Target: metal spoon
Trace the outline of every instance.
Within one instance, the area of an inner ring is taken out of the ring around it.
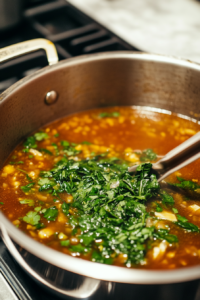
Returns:
[[[161,159],[152,165],[153,170],[157,176],[157,179],[159,183],[161,181],[165,178],[174,172],[182,168],[191,163],[199,158],[200,158],[200,132],[199,132],[193,136],[175,148],[169,152]],[[132,173],[136,171],[137,167],[137,165],[135,166],[129,167],[128,171]]]

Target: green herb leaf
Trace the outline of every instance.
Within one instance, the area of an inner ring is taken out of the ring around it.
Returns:
[[[36,213],[38,212],[33,211],[31,211],[27,213],[25,217],[23,217],[23,221],[29,224],[33,225],[33,226],[38,224],[40,220],[40,216]]]
[[[25,186],[22,186],[20,187],[23,192],[25,193],[29,192],[34,185],[36,183],[30,183]]]
[[[163,210],[159,203],[155,202],[156,204],[156,212],[162,212]]]
[[[42,149],[41,147],[39,151],[43,152],[52,156],[54,154],[52,152],[47,149],[43,148]]]
[[[37,132],[39,133],[35,133],[34,136],[37,141],[41,141],[45,139],[48,139],[49,137],[47,133],[43,132]]]
[[[76,245],[71,245],[70,251],[75,252],[81,253],[86,252],[88,252],[88,249],[80,244]]]
[[[0,202],[1,205],[4,205],[4,203],[2,202]]]
[[[36,226],[35,224],[36,228],[36,229],[40,229],[45,228],[45,225],[42,223],[38,223]]]
[[[106,264],[111,265],[113,263],[113,259],[111,258],[106,258],[102,255],[100,255],[102,254],[96,251],[93,251],[92,255],[92,259],[91,260],[95,262]]]
[[[28,149],[33,148],[37,148],[36,140],[34,136],[31,136],[27,138],[23,145],[26,146],[24,147]],[[27,152],[29,151],[25,149],[22,151]]]
[[[81,242],[86,246],[87,246],[93,242],[94,240],[94,236],[90,234],[89,235],[85,234],[85,235],[80,236]]]
[[[175,215],[177,216],[178,221],[174,223],[188,231],[189,232],[200,232],[199,228],[197,228],[199,227],[189,222],[188,221],[185,217],[179,215],[179,214]]]
[[[163,190],[161,195],[162,201],[162,203],[165,205],[174,205],[175,202],[172,196],[168,194],[164,191]]]
[[[153,161],[157,159],[157,154],[151,149],[147,149],[143,151],[140,157],[140,161],[143,162],[149,161]]]
[[[54,181],[47,178],[40,178],[38,182],[38,183],[40,186],[47,185],[54,186],[55,184],[55,182]]]
[[[83,141],[82,144],[87,145],[91,145],[92,143],[87,141]]]
[[[65,203],[63,203],[61,207],[63,212],[63,213],[68,214],[69,212],[69,208],[70,208],[69,204]]]
[[[17,162],[9,162],[9,164],[13,165],[24,164],[24,162],[23,161],[19,161]]]
[[[27,174],[26,173],[26,177],[29,182],[33,182],[32,178]]]
[[[62,246],[66,247],[70,245],[70,241],[68,240],[62,240],[64,241],[60,241],[61,246]]]
[[[120,113],[118,112],[113,112],[112,115],[114,117],[119,117],[120,115]]]
[[[195,190],[200,188],[200,184],[199,186],[197,183],[187,180],[184,179],[180,177],[177,177],[177,179],[181,182],[179,183],[172,184],[172,185],[182,188],[182,189]]]
[[[49,208],[45,211],[44,215],[44,219],[45,218],[50,221],[55,221],[57,217],[58,213],[58,209],[54,206]]]
[[[34,211],[39,212],[41,210],[41,206],[37,207],[36,208],[35,206]]]
[[[59,155],[59,151],[58,146],[54,143],[52,143],[52,145],[54,148],[56,155],[57,157]]]
[[[119,112],[115,112],[109,113],[107,112],[103,112],[99,114],[99,118],[112,117],[119,117],[120,115],[120,113]]]
[[[77,144],[71,143],[71,146],[70,143],[67,141],[62,141],[60,142],[61,144],[64,148],[64,152],[69,156],[73,156],[79,154],[81,151],[76,150],[74,146],[73,145],[77,146],[75,145]]]
[[[185,217],[181,216],[178,214],[177,215],[177,219],[182,222],[188,222],[188,221]]]
[[[178,239],[176,235],[169,234],[169,231],[166,229],[159,229],[158,231],[154,233],[154,237],[158,239],[165,240],[170,243],[177,243],[178,241]]]
[[[34,206],[34,200],[28,199],[24,199],[20,201],[20,204],[28,204],[28,206]]]
[[[178,210],[176,208],[172,208],[172,211],[176,214],[178,214]]]
[[[63,147],[67,147],[71,145],[70,144],[68,141],[61,141],[60,143]]]

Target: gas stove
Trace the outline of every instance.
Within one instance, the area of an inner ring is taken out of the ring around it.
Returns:
[[[0,48],[4,47],[27,40],[37,38],[46,38],[52,41],[56,46],[60,60],[79,55],[99,52],[123,50],[133,50],[137,51],[137,49],[116,36],[112,33],[71,5],[64,0],[29,0],[25,10],[23,20],[19,26],[13,30],[0,35]],[[26,76],[47,65],[47,60],[44,52],[42,50],[24,56],[2,64],[0,67],[0,93],[14,83],[25,76]]]
[[[140,50],[129,44],[89,17],[64,0],[28,0],[25,8],[23,19],[20,25],[15,28],[0,35],[0,48],[24,41],[36,38],[46,38],[50,40],[55,44],[60,60],[66,59],[76,56],[85,54],[109,51],[128,50],[138,51]],[[38,284],[16,263],[7,250],[3,242],[0,237],[0,300],[51,300],[60,299],[51,294]],[[48,65],[45,54],[42,50],[11,60],[0,65],[0,93],[22,78]],[[195,299],[200,300],[200,288]]]

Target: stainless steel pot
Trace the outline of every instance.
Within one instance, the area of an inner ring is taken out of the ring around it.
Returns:
[[[200,66],[194,63],[173,58],[142,53],[126,52],[117,52],[78,57],[66,60],[56,64],[57,58],[55,49],[51,42],[40,39],[10,47],[0,50],[0,62],[6,59],[41,48],[45,49],[51,65],[19,81],[3,93],[0,97],[0,168],[14,147],[28,134],[47,123],[68,114],[97,107],[117,105],[126,105],[147,106],[151,109],[172,111],[186,116],[196,122],[200,120]],[[121,299],[175,300],[194,299],[200,276],[200,266],[168,271],[157,271],[130,269],[104,265],[79,259],[65,255],[36,242],[19,230],[1,213],[0,217],[1,235],[8,249],[20,266],[45,287],[64,297],[71,297],[77,299]]]

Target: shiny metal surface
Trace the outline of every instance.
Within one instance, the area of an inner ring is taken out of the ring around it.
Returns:
[[[174,172],[182,168],[196,160],[200,158],[200,132],[199,132],[169,152],[161,159],[152,165],[152,169],[156,172],[158,181],[159,182]],[[135,172],[137,168],[137,166],[133,166],[128,169],[129,172]]]
[[[16,247],[8,235],[4,227],[1,229],[1,233],[5,244],[16,261],[31,275],[41,283],[45,285],[53,290],[58,293],[66,296],[70,296],[75,298],[77,297],[81,299],[84,299],[89,297],[95,293],[99,287],[100,283],[100,280],[84,277],[83,279],[79,280],[78,281],[79,288],[71,290],[71,288],[67,289],[67,285],[65,283],[65,288],[62,288],[58,286],[52,284],[37,273],[26,261],[21,254],[20,250],[19,253]],[[49,266],[45,272],[47,275],[50,271],[51,273]]]
[[[18,300],[17,296],[16,296],[6,280],[5,279],[3,275],[0,270],[0,299],[3,300]]]
[[[181,283],[165,284],[152,284],[154,285],[146,284],[135,284],[117,283],[112,281],[98,280],[70,272],[62,268],[59,268],[52,264],[40,259],[11,241],[4,228],[2,234],[5,243],[14,258],[27,273],[35,279],[38,283],[43,284],[46,288],[50,288],[55,295],[64,299],[68,299],[107,300],[120,300],[124,298],[128,300],[138,299],[143,300],[187,300],[193,300],[199,284],[198,280]],[[94,268],[94,274],[99,270]],[[161,277],[163,272],[159,272]],[[104,271],[106,276],[106,268]],[[114,276],[114,269],[112,275]]]
[[[56,91],[51,91],[47,93],[45,97],[45,100],[46,104],[50,105],[56,102],[56,101],[58,97],[58,95]]]
[[[13,149],[26,135],[47,123],[66,115],[80,111],[97,107],[120,105],[148,106],[150,110],[156,110],[165,113],[175,112],[191,119],[195,122],[200,122],[200,66],[193,63],[172,58],[156,55],[121,52],[115,52],[74,58],[63,61],[55,65],[47,67],[23,79],[4,92],[0,97],[0,157],[0,166],[2,166],[8,155]],[[138,270],[98,264],[62,254],[35,241],[19,230],[1,213],[0,220],[2,231],[8,233],[12,240],[16,242],[18,251],[27,264],[40,276],[48,283],[60,288],[71,289],[79,289],[80,283],[84,281],[86,277],[101,281],[97,291],[87,299],[122,299],[126,294],[126,299],[146,299],[147,295],[152,299],[156,300],[193,299],[197,285],[196,279],[200,278],[200,266],[167,271],[160,271]],[[44,97],[50,89],[59,92],[59,101],[49,106],[44,103]]]
[[[45,50],[47,57],[47,58],[49,65],[52,65],[58,62],[58,58],[57,51],[54,45],[51,41],[45,39],[39,38],[41,39],[36,39],[23,42],[16,44],[0,49],[0,63],[4,62],[13,58],[20,56],[24,54],[30,53],[35,51],[41,49]]]

